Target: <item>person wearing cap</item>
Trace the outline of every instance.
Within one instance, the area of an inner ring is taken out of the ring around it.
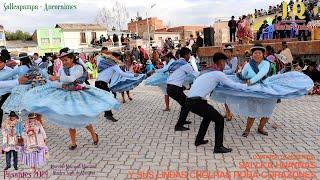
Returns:
[[[247,85],[239,83],[234,82],[228,78],[223,71],[225,65],[225,61],[229,58],[224,54],[219,52],[215,53],[213,57],[214,67],[211,71],[203,74],[198,77],[194,82],[188,94],[186,102],[186,106],[194,113],[202,117],[203,117],[195,142],[196,146],[207,144],[209,140],[204,140],[207,131],[211,121],[215,122],[215,140],[214,153],[227,153],[232,151],[232,149],[223,146],[224,120],[223,116],[212,106],[207,102],[206,97],[214,90],[216,86],[220,83],[235,89],[241,89],[247,87]]]
[[[234,56],[233,57],[233,53],[234,47],[230,44],[226,44],[224,48],[224,52],[228,59],[226,60],[225,69],[223,71],[225,74],[230,75],[234,74],[236,71],[236,69],[238,65],[238,58]]]
[[[252,57],[242,70],[241,73],[240,78],[246,80],[246,81],[248,85],[252,85],[261,82],[269,76],[271,75],[270,72],[270,62],[266,60],[265,61],[264,54],[266,50],[261,44],[256,44],[251,48],[252,56]],[[263,135],[268,135],[268,134],[264,129],[265,126],[268,121],[269,117],[262,117],[260,121],[260,123],[258,127],[258,133],[262,134]],[[247,122],[246,128],[242,135],[243,137],[247,137],[249,135],[250,131],[255,119],[254,117],[248,117]],[[275,99],[275,102],[270,104],[270,106],[275,105],[277,99]],[[253,108],[252,111],[254,111]]]
[[[120,60],[118,59],[121,55],[119,53],[113,52],[114,53],[109,52],[107,47],[103,47],[101,50],[101,55],[96,58],[98,69],[98,76],[95,82],[95,87],[96,87],[105,91],[110,92],[110,88],[109,86],[111,82],[111,81],[115,74],[120,74],[121,76],[128,77],[130,78],[135,76],[134,74],[128,73],[123,72],[120,67],[117,63],[120,63]],[[111,110],[107,110],[109,111],[105,111],[104,116],[107,120],[111,120],[112,122],[116,122],[119,120],[115,119]]]
[[[225,67],[223,71],[226,75],[230,75],[235,74],[238,66],[238,58],[234,56],[233,55],[233,51],[234,47],[230,44],[226,44],[224,48],[224,52],[227,57],[227,59],[224,67]],[[232,119],[232,114],[229,109],[226,103],[225,106],[225,110],[226,114],[225,116],[227,121],[231,121]]]
[[[33,172],[39,167],[45,164],[46,161],[48,156],[47,138],[46,133],[43,127],[39,121],[37,121],[37,117],[36,113],[32,113],[28,114],[28,119],[25,121],[22,135],[23,139],[23,143],[24,145],[21,150],[21,162],[31,168],[32,173]]]
[[[186,119],[190,110],[185,106],[186,95],[183,93],[184,89],[183,85],[186,80],[187,80],[188,76],[189,75],[194,77],[198,77],[201,73],[197,71],[187,62],[190,60],[191,56],[191,50],[185,47],[183,47],[180,51],[180,59],[178,60],[174,63],[168,68],[169,76],[167,82],[167,92],[169,96],[170,97],[179,103],[181,107],[179,118],[177,123],[175,126],[175,131],[185,131],[190,129],[186,127],[184,127],[185,124],[189,124],[192,122],[186,121]]]
[[[11,168],[11,157],[13,157],[13,166],[15,170],[18,170],[18,137],[19,135],[17,131],[15,131],[19,128],[17,128],[18,122],[17,124],[18,116],[13,112],[14,111],[10,112],[9,117],[8,119],[4,121],[2,131],[3,138],[2,151],[5,152],[6,156],[6,166],[4,170],[9,170],[7,169]]]

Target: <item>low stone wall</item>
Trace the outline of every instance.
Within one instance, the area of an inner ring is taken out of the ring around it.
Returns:
[[[311,41],[292,41],[288,40],[287,43],[295,59],[299,61],[303,61],[307,59],[320,63],[320,42],[319,40]],[[223,52],[223,46],[212,46],[210,47],[203,47],[199,48],[198,53],[198,55],[202,62],[206,62],[211,65],[211,57],[217,52]],[[237,44],[239,45],[232,45],[235,47],[234,51],[234,55],[242,59],[246,50],[250,50],[250,48],[254,45],[252,44],[241,45]],[[270,40],[267,42],[263,41],[260,43],[265,46],[269,45],[273,47],[277,53],[279,51],[282,49],[282,41],[276,40]]]
[[[320,55],[320,43],[319,39],[314,41],[295,41],[287,42],[289,48],[294,56],[305,55]],[[213,46],[209,47],[203,47],[199,48],[198,53],[199,58],[212,57],[216,52],[223,51],[223,47],[221,46]],[[235,49],[234,50],[234,55],[239,56],[243,56],[246,50],[250,50],[250,48],[254,45],[252,44],[245,44],[241,45],[234,45]],[[269,45],[273,47],[274,48],[276,52],[281,50],[282,46],[282,41],[273,40],[275,41],[273,42],[263,42],[261,43],[265,46]]]

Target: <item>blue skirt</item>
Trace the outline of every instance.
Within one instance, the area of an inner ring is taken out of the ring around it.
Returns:
[[[110,85],[110,90],[113,92],[122,92],[129,91],[138,86],[145,78],[145,74],[139,74],[139,76],[135,77],[131,77],[131,78],[119,76],[115,77],[113,77],[111,82]]]
[[[272,76],[268,78],[261,83],[253,85],[241,90],[231,88],[226,86],[220,85],[216,87],[211,96],[212,99],[219,102],[227,104],[234,115],[238,115],[246,117],[258,118],[265,117],[270,117],[276,105],[277,99],[288,99],[297,98],[306,95],[313,86],[313,81],[307,76],[302,73],[298,72],[288,72],[288,73],[277,75]],[[227,77],[237,82],[243,82],[237,77],[233,75]]]
[[[11,94],[7,99],[2,106],[2,108],[5,113],[9,113],[12,111],[17,112],[15,113],[23,112],[21,111],[25,110],[25,105],[22,100],[27,92],[30,90],[31,86],[32,85],[20,85],[15,87],[14,87],[11,92]]]
[[[163,94],[167,95],[166,90],[167,82],[168,76],[169,78],[169,73],[157,72],[145,80],[145,85],[156,86],[160,87],[161,91],[166,93]],[[195,79],[196,78],[192,75],[188,74],[184,83],[183,82],[183,86],[187,87],[191,86],[189,85],[192,84]],[[186,88],[188,89],[190,88]]]
[[[167,84],[167,80],[169,75],[169,73],[157,72],[155,73],[151,76],[145,80],[145,85],[156,86],[162,86]]]
[[[27,92],[23,99],[26,109],[31,112],[35,112],[41,114],[45,117],[47,121],[58,126],[66,128],[81,128],[98,121],[98,117],[100,113],[108,110],[115,109],[119,109],[120,104],[114,97],[112,93],[107,92],[91,86],[84,86],[88,89],[77,91],[68,91],[57,87],[50,83],[45,84],[47,85],[36,87]]]

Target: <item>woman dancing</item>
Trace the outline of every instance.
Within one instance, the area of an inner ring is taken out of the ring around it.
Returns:
[[[69,128],[71,143],[69,146],[70,151],[77,148],[76,137],[76,128],[86,127],[86,129],[90,132],[94,145],[98,145],[99,139],[92,125],[94,123],[98,121],[98,117],[100,113],[106,110],[117,109],[119,108],[119,104],[112,94],[91,86],[83,85],[86,79],[87,73],[85,69],[78,60],[72,50],[68,48],[64,48],[60,50],[60,58],[64,68],[60,68],[58,74],[55,76],[50,76],[50,80],[55,82],[49,82],[45,85],[36,87],[27,92],[23,100],[27,110],[31,112],[35,112],[43,115],[47,121],[62,127]]]

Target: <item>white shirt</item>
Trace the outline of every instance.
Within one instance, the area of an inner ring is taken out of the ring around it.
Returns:
[[[238,83],[234,82],[227,77],[223,72],[219,71],[213,71],[204,74],[198,77],[194,82],[188,94],[188,96],[189,98],[194,97],[200,97],[204,99],[204,98],[212,92],[219,83],[221,83],[224,85],[237,89],[242,89],[248,86],[245,84]]]
[[[80,65],[77,64],[75,65],[69,69],[70,73],[70,76],[66,75],[64,71],[63,67],[60,68],[58,72],[58,76],[60,77],[60,82],[65,83],[69,83],[73,82],[79,78],[83,75],[83,67]]]
[[[198,77],[200,74],[200,72],[194,71],[194,70],[190,64],[185,64],[176,70],[168,77],[167,84],[175,85],[179,87],[182,87],[183,84],[186,80],[188,74],[195,76],[193,77]]]
[[[12,88],[18,85],[19,85],[18,79],[16,79],[14,80],[0,81],[0,88]]]
[[[103,82],[109,83],[111,79],[115,73],[118,74],[119,74],[124,77],[134,77],[134,74],[130,73],[126,73],[122,71],[118,65],[115,65],[111,67],[104,70],[98,74],[97,81],[105,81]]]
[[[37,59],[33,61],[38,65],[42,62],[42,59],[40,58]]]

